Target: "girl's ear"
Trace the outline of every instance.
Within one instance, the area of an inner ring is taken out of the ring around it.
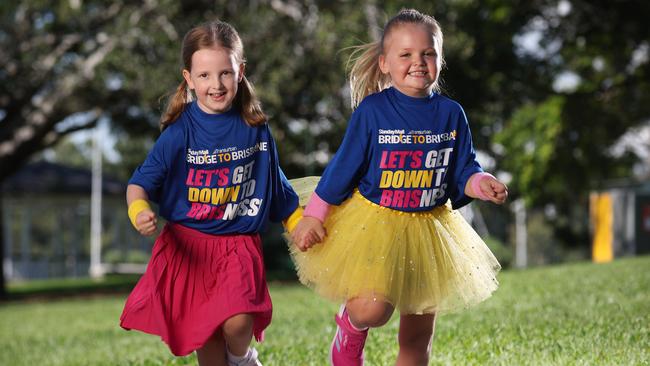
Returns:
[[[182,74],[184,78],[190,89],[194,89],[194,85],[192,81],[190,71],[186,69],[182,69]]]
[[[386,59],[384,54],[382,54],[379,56],[378,63],[379,67],[382,73],[384,74],[388,74],[388,67],[386,63]]]

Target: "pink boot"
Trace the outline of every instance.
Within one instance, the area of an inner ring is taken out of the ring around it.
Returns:
[[[364,346],[368,333],[368,329],[361,331],[356,329],[351,325],[345,305],[342,305],[339,313],[334,317],[337,324],[337,330],[331,345],[330,354],[330,361],[333,366],[362,366],[364,363]]]

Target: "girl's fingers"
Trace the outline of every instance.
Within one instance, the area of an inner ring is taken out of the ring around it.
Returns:
[[[303,240],[302,240],[299,245],[299,249],[303,252],[307,251],[308,247],[308,244]]]
[[[310,245],[312,245],[317,242],[320,242],[320,237],[318,233],[314,231],[310,232],[309,240]]]
[[[493,202],[494,202],[498,204],[501,204],[505,202],[507,195],[503,193],[499,193],[494,197]]]
[[[325,238],[326,234],[327,236],[325,228],[322,226],[321,226],[316,229],[315,234],[317,237],[317,242],[322,242]]]

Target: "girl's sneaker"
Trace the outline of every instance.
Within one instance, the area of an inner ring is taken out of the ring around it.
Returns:
[[[354,328],[350,322],[345,305],[342,305],[338,314],[334,317],[338,326],[330,350],[330,361],[333,366],[362,366],[364,363],[364,349],[365,343],[368,333],[368,329],[361,331]]]
[[[250,347],[245,356],[240,357],[232,356],[228,351],[227,358],[228,366],[263,366],[258,359],[258,353],[255,348]]]

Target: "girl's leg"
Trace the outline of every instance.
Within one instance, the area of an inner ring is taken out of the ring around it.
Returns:
[[[245,356],[247,352],[251,342],[253,334],[253,315],[249,314],[238,314],[226,320],[223,325],[223,335],[229,352],[235,356]]]
[[[394,310],[393,306],[390,303],[386,302],[384,296],[378,295],[371,298],[367,297],[360,297],[349,299],[346,303],[346,308],[349,315],[350,321],[356,328],[378,327],[382,326],[388,322]]]
[[[221,328],[219,328],[212,337],[208,340],[204,346],[196,351],[199,365],[204,366],[226,366],[226,356],[225,343]]]
[[[427,366],[430,353],[436,318],[435,314],[413,315],[415,314],[404,314],[400,316],[400,323],[398,339],[399,341],[399,351],[396,364],[398,366]]]
[[[368,332],[368,327],[378,327],[384,325],[390,318],[394,309],[383,297],[377,298],[367,298],[359,297],[348,300],[345,305],[341,307],[339,313],[335,318],[337,325],[337,330],[334,336],[330,350],[330,359],[332,364],[336,366],[359,366],[364,364],[364,347]]]

